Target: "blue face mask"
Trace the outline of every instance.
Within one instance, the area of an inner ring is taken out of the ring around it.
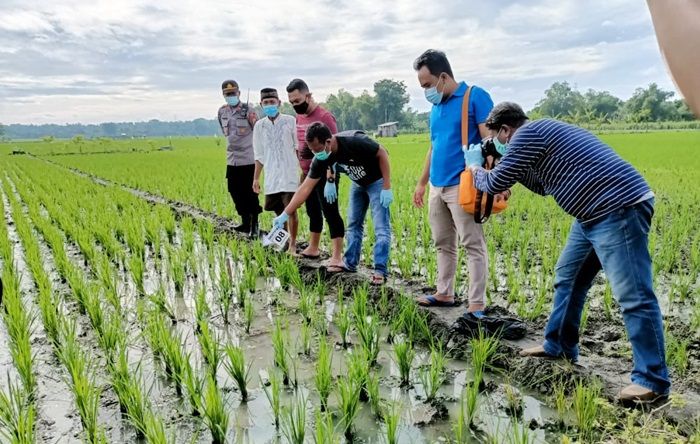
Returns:
[[[278,115],[278,105],[263,105],[263,110],[266,116],[273,118]]]
[[[231,106],[237,106],[239,103],[239,97],[237,96],[225,96],[226,103]]]
[[[508,150],[508,142],[504,143],[500,142],[498,138],[498,134],[492,139],[497,152],[502,155],[501,156],[505,155]],[[499,133],[500,135],[500,131],[499,129]]]
[[[315,160],[316,159],[320,161],[324,161],[328,159],[330,155],[330,152],[326,151],[324,147],[324,150],[319,152],[314,153]]]
[[[437,88],[440,82],[441,78],[440,77],[436,85],[436,86],[428,88],[424,90],[425,97],[427,101],[434,105],[440,104],[443,99],[444,91],[439,93]]]

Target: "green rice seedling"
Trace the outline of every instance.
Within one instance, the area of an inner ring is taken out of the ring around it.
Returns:
[[[378,311],[380,318],[384,319],[388,317],[390,309],[388,291],[386,286],[382,286],[380,289],[380,297],[378,301]]]
[[[411,367],[416,354],[410,341],[404,339],[394,342],[394,351],[395,361],[399,369],[401,386],[406,387],[410,385],[410,377]]]
[[[613,296],[611,287],[609,283],[606,283],[605,289],[603,295],[603,306],[606,319],[611,320],[613,312]]]
[[[439,345],[431,348],[429,365],[423,367],[420,373],[420,379],[426,394],[426,401],[430,402],[435,399],[439,389],[442,385],[445,379],[444,371],[446,362],[446,356],[441,345]]]
[[[598,399],[600,395],[600,388],[596,383],[589,386],[585,385],[583,381],[578,381],[574,389],[572,405],[577,427],[579,431],[580,440],[590,440],[592,436],[597,419],[599,410]]]
[[[300,333],[301,351],[304,355],[309,356],[311,355],[311,342],[312,336],[310,323],[306,322],[302,320],[300,327]]]
[[[31,444],[35,443],[36,408],[35,404],[31,400],[31,395],[18,385],[13,384],[12,380],[8,376],[8,391],[0,390],[0,435],[13,444]]]
[[[228,429],[229,419],[222,394],[221,394],[213,377],[210,374],[207,379],[204,395],[203,404],[203,422],[209,430],[212,436],[212,444],[224,444],[226,441],[226,437]]]
[[[203,410],[205,381],[204,371],[197,371],[187,362],[185,366],[183,385],[185,389],[192,412],[193,416],[197,417],[201,415]]]
[[[329,322],[323,309],[323,307],[319,307],[312,312],[312,319],[311,323],[317,334],[321,336],[326,336],[328,333],[328,326]]]
[[[332,346],[328,343],[327,339],[323,337],[319,339],[319,348],[315,366],[314,381],[316,389],[319,395],[321,411],[326,411],[328,398],[332,390],[333,379],[332,372]]]
[[[674,369],[679,376],[683,376],[688,372],[689,364],[688,345],[690,344],[691,338],[690,337],[683,339],[679,338],[672,334],[667,332],[666,335],[666,356],[668,364]]]
[[[312,298],[311,290],[308,286],[304,284],[299,289],[299,312],[305,322],[310,322],[312,314],[314,310],[314,306]]]
[[[216,375],[222,359],[222,351],[219,343],[219,339],[216,331],[210,330],[208,322],[199,322],[199,332],[197,336],[200,346],[203,358],[209,369],[211,375],[216,382]]]
[[[246,364],[245,358],[243,350],[239,347],[228,344],[225,348],[225,352],[228,359],[225,363],[225,368],[229,375],[235,382],[241,395],[242,402],[247,402],[248,398],[248,392],[249,374],[252,363],[247,365]]]
[[[29,318],[22,304],[18,281],[16,275],[11,275],[9,269],[6,264],[3,276],[3,282],[6,286],[2,303],[4,307],[3,318],[10,338],[9,347],[13,362],[25,389],[31,396],[35,393],[37,382],[34,370],[35,356],[31,348],[31,332],[33,320]]]
[[[307,400],[301,393],[297,393],[289,405],[282,407],[282,431],[285,437],[290,444],[304,444],[306,429],[306,414]]]
[[[316,409],[315,412],[315,417],[314,444],[340,444],[341,440],[337,433],[332,414]]]
[[[262,245],[262,243],[254,243],[252,247],[252,251],[255,262],[257,266],[256,272],[256,276],[268,277],[268,253]]]
[[[159,340],[165,369],[166,376],[174,383],[177,395],[182,396],[182,383],[184,378],[185,370],[189,358],[183,350],[181,345],[183,342],[181,334],[172,332],[167,329],[161,329],[162,336]]]
[[[183,255],[181,251],[174,248],[168,248],[169,267],[169,271],[175,287],[175,290],[178,295],[182,295],[185,279],[185,263]]]
[[[246,289],[251,293],[255,293],[257,284],[257,279],[259,275],[255,267],[248,263],[247,263],[243,273],[243,282]]]
[[[479,381],[473,381],[466,385],[460,399],[460,404],[458,416],[452,428],[457,443],[465,443],[470,442],[470,430],[474,425],[475,420],[479,404]]]
[[[362,285],[354,288],[352,292],[353,301],[352,306],[352,312],[355,322],[359,322],[364,319],[370,314],[369,312],[371,305],[369,302],[369,291],[367,285]]]
[[[98,343],[104,352],[108,362],[108,364],[112,362],[116,352],[120,346],[126,343],[126,338],[125,331],[122,324],[122,319],[120,315],[113,312],[107,315],[101,334],[98,335]]]
[[[244,302],[243,307],[244,321],[244,325],[246,334],[250,334],[251,327],[254,320],[255,315],[255,311],[254,304],[252,298],[248,295],[243,297]]]
[[[134,373],[129,367],[126,347],[122,347],[119,351],[116,363],[110,367],[110,374],[111,384],[117,396],[120,406],[121,411],[127,415],[130,421],[140,436],[145,436],[147,430],[146,417],[150,411],[150,407],[146,398],[141,389],[141,385],[140,374],[137,369]]]
[[[316,276],[316,281],[314,287],[314,291],[317,297],[318,303],[319,305],[323,305],[325,296],[327,291],[327,287],[325,281],[322,277],[320,272],[317,271]]]
[[[370,365],[376,364],[379,352],[379,325],[378,316],[373,312],[367,312],[362,318],[354,317],[355,323],[355,328],[359,337],[362,347],[365,351],[367,353]]]
[[[149,299],[153,306],[161,313],[167,316],[171,321],[174,325],[177,321],[177,317],[175,313],[175,309],[172,303],[168,299],[164,288],[161,284],[157,291],[151,295],[150,295]]]
[[[554,386],[553,397],[553,401],[554,405],[557,415],[558,425],[563,428],[565,426],[567,414],[570,409],[570,403],[568,398],[566,394],[566,388],[564,382],[560,379]]]
[[[225,256],[225,250],[220,249],[219,263],[220,267],[218,277],[218,288],[219,294],[218,296],[220,309],[225,323],[229,324],[229,312],[233,299],[233,287],[232,276],[227,265],[227,259]]]
[[[470,339],[473,371],[475,381],[482,382],[484,371],[497,353],[499,342],[498,338],[494,336],[488,336],[480,329],[478,336]]]
[[[159,258],[162,243],[161,238],[161,225],[156,213],[152,213],[151,215],[144,220],[145,236],[146,243],[151,246],[155,258]]]
[[[394,444],[398,443],[398,437],[399,425],[401,420],[403,407],[399,401],[394,400],[388,403],[388,404],[383,411],[382,418],[385,426],[386,440],[388,444]]]
[[[121,301],[118,292],[118,283],[116,275],[108,257],[103,255],[98,262],[98,265],[96,270],[98,279],[103,289],[105,300],[107,300],[118,313],[122,313]]]
[[[366,351],[362,348],[357,348],[349,351],[346,357],[347,373],[347,377],[354,380],[360,388],[360,401],[367,401],[369,397],[366,386],[370,370],[369,358]]]
[[[144,286],[144,282],[145,260],[143,257],[136,254],[132,254],[129,259],[129,268],[136,290],[139,295],[145,295]]]
[[[200,219],[198,225],[199,229],[199,233],[202,240],[207,249],[212,249],[214,245],[214,227],[211,221],[206,219]]]
[[[269,387],[265,385],[263,380],[260,381],[269,403],[273,416],[275,427],[277,430],[280,425],[281,402],[280,402],[282,390],[280,377],[274,369],[268,369],[269,379]]]
[[[60,302],[53,295],[50,288],[41,288],[39,292],[38,304],[41,315],[44,328],[48,338],[53,346],[57,347],[59,339]]]
[[[158,212],[160,217],[160,221],[164,229],[165,229],[168,241],[171,245],[174,241],[176,233],[176,220],[173,212],[168,207],[164,206],[158,206]]]
[[[132,220],[126,225],[125,238],[126,242],[132,254],[143,258],[145,257],[145,253],[143,228],[140,221]]]
[[[349,334],[352,322],[349,310],[345,306],[341,304],[339,310],[335,319],[335,323],[337,327],[340,334],[341,340],[341,345],[346,349],[349,345]]]
[[[379,379],[379,375],[374,372],[370,372],[367,378],[366,387],[371,409],[374,415],[378,418],[380,418],[382,413],[381,406],[380,388]]]
[[[170,444],[175,442],[173,440],[168,438],[166,434],[165,427],[163,419],[156,415],[155,413],[148,411],[144,419],[144,437],[146,441],[151,444]]]
[[[188,257],[193,256],[195,251],[194,247],[195,243],[194,232],[195,229],[193,220],[189,217],[185,217],[181,219],[182,241],[183,250],[186,252]]]
[[[199,286],[195,294],[195,332],[199,334],[199,325],[203,323],[207,323],[211,313],[209,306],[206,299],[206,290],[204,286]]]
[[[282,329],[282,324],[279,318],[275,322],[275,326],[272,335],[272,339],[274,354],[274,361],[277,368],[279,368],[282,373],[284,385],[289,385],[290,381],[290,372],[288,358],[286,335]]]
[[[517,421],[511,421],[511,429],[506,436],[507,440],[507,444],[528,444],[532,443],[534,437],[530,435],[529,428]]]
[[[345,436],[348,441],[352,442],[353,436],[353,424],[358,411],[361,387],[354,378],[340,378],[337,382],[337,398],[341,416],[342,416],[343,426]]]
[[[580,329],[578,330],[582,333],[586,331],[588,320],[589,313],[590,309],[590,305],[588,301],[586,301],[581,315]]]
[[[522,396],[518,390],[511,384],[510,380],[503,386],[504,388],[506,405],[505,408],[506,412],[511,416],[516,418],[521,416],[523,411],[523,401]]]

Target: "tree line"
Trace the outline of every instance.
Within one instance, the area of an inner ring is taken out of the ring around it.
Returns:
[[[644,88],[638,88],[628,100],[624,101],[608,92],[590,89],[583,93],[566,82],[555,82],[544,92],[544,96],[528,113],[531,118],[552,117],[583,125],[596,125],[612,123],[633,124],[648,122],[674,122],[691,121],[696,119],[683,100],[674,98],[674,92],[663,90],[653,83]],[[407,106],[410,99],[405,82],[388,79],[383,79],[374,83],[372,91],[365,90],[356,96],[343,89],[327,97],[323,105],[335,115],[340,130],[355,129],[375,130],[380,123],[398,121],[401,132],[427,132],[429,112],[418,112]],[[15,139],[36,139],[48,136],[59,138],[70,138],[76,135],[88,137],[110,137],[211,136],[220,132],[217,120],[200,118],[188,121],[161,121],[153,119],[146,122],[109,122],[100,124],[34,125],[18,124],[0,125],[0,137]],[[291,106],[284,102],[282,112],[293,114]]]

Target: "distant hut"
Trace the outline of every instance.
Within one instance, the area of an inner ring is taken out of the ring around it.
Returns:
[[[396,137],[398,134],[398,122],[388,122],[378,125],[377,136],[380,137]]]

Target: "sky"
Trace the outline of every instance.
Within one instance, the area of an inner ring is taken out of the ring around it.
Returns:
[[[626,100],[636,89],[654,82],[666,90],[675,90],[659,52],[645,0],[488,0],[381,1],[375,0],[253,0],[240,1],[178,0],[163,3],[128,0],[55,1],[3,0],[0,4],[0,123],[94,123],[114,121],[213,119],[222,102],[221,81],[235,78],[253,103],[258,101],[261,87],[276,87],[284,97],[286,84],[294,77],[304,78],[318,101],[342,88],[356,95],[372,88],[374,82],[385,77],[406,82],[411,99],[409,106],[422,112],[429,109],[412,68],[413,60],[427,48],[445,50],[457,79],[478,85],[490,92],[494,101],[513,100],[530,110],[554,81],[567,81],[583,92],[590,88],[607,91]]]

